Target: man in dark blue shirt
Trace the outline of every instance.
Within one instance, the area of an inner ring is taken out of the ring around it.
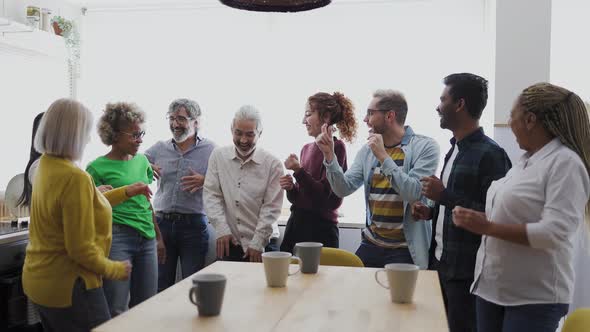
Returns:
[[[438,271],[450,330],[452,332],[476,331],[475,307],[475,297],[469,292],[473,279],[476,256],[481,240],[481,236],[454,226],[452,219],[452,211],[455,206],[466,207],[484,212],[487,189],[493,181],[503,177],[510,168],[511,163],[505,151],[494,141],[484,134],[483,130],[479,125],[479,120],[487,102],[487,80],[477,75],[466,73],[448,75],[444,80],[445,87],[440,98],[440,103],[436,110],[440,117],[440,126],[453,132],[450,151],[446,154],[440,180],[435,176],[422,178],[422,194],[435,203],[434,207],[429,207],[419,202],[412,204],[412,212],[416,220],[420,219],[433,221],[433,231],[429,256],[429,268]]]

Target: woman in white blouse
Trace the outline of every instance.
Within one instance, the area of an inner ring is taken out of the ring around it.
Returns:
[[[510,125],[520,147],[526,151],[518,163],[501,179],[492,183],[487,193],[485,214],[460,207],[453,209],[453,218],[455,225],[483,235],[476,262],[472,291],[477,297],[476,307],[478,332],[555,331],[561,318],[566,314],[573,295],[574,276],[572,258],[576,232],[585,232],[584,213],[590,211],[590,125],[586,108],[579,96],[563,88],[546,83],[539,83],[525,89],[517,99],[510,115]]]

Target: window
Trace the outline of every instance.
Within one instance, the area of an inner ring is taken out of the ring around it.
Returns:
[[[341,91],[355,103],[359,125],[359,135],[355,143],[347,147],[349,166],[367,137],[367,129],[362,121],[373,90],[381,88],[395,88],[405,93],[409,106],[408,123],[418,132],[435,138],[440,143],[443,153],[448,147],[449,132],[440,129],[435,109],[443,87],[442,78],[452,72],[472,71],[488,78],[492,72],[490,43],[485,27],[485,1],[455,0],[451,1],[415,1],[386,2],[338,1],[323,9],[299,14],[272,14],[241,11],[221,6],[179,9],[90,12],[84,17],[82,75],[79,88],[80,99],[98,115],[106,102],[123,100],[137,102],[148,114],[144,148],[171,136],[164,118],[169,103],[175,98],[184,97],[195,99],[203,109],[201,133],[220,145],[231,144],[230,124],[234,112],[243,104],[254,104],[262,113],[264,130],[259,144],[283,160],[291,153],[299,154],[301,147],[312,140],[301,123],[307,97],[319,91],[331,92]],[[342,221],[364,223],[365,208],[362,188],[345,200],[340,212],[345,216]],[[107,151],[96,135],[86,154],[84,164]],[[481,123],[491,132],[493,113],[491,107],[485,113]],[[290,205],[285,198],[285,209]]]

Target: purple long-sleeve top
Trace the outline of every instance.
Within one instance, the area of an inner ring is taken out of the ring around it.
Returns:
[[[292,190],[287,191],[287,198],[292,203],[295,208],[318,212],[321,217],[328,219],[336,223],[338,214],[337,210],[342,203],[342,199],[334,194],[326,176],[326,170],[323,164],[324,155],[314,142],[306,145],[302,148],[300,158],[301,168],[293,174],[296,182]],[[334,151],[338,164],[342,166],[343,171],[347,171],[346,151],[344,143],[340,140],[334,138]]]

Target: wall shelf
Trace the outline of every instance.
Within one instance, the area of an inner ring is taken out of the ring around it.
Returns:
[[[67,59],[67,52],[63,38],[52,33],[32,28],[24,24],[5,18],[0,17],[0,48],[6,50],[16,53],[31,54],[63,60]]]

